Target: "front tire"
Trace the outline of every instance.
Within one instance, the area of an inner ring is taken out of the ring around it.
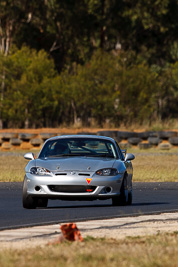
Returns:
[[[23,190],[22,203],[24,208],[29,209],[35,209],[37,206],[36,199],[31,196],[27,194],[27,181],[25,177],[24,179],[23,186]]]
[[[133,197],[132,188],[131,190],[128,194],[128,203],[126,204],[131,205],[132,205],[132,201]]]
[[[121,186],[120,195],[116,197],[113,197],[112,200],[112,205],[115,206],[124,206],[128,204],[129,204],[129,196],[127,184],[127,180],[125,176],[124,178]]]
[[[46,198],[38,198],[36,199],[37,205],[36,203],[37,207],[43,208],[46,208],[48,204],[48,199]]]

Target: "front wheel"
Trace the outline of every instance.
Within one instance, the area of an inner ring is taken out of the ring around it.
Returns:
[[[128,205],[130,200],[130,196],[129,194],[131,193],[128,193],[127,182],[127,180],[125,176],[124,178],[121,186],[120,195],[116,197],[113,197],[112,200],[112,205],[115,206],[121,206]]]
[[[128,194],[128,203],[126,204],[131,205],[132,203],[133,195],[132,190],[131,188],[131,190]]]
[[[31,196],[27,194],[27,182],[25,177],[23,184],[23,190],[22,203],[24,208],[29,209],[35,209],[37,207],[35,198],[34,198]]]
[[[37,198],[36,201],[37,205],[36,203],[37,207],[46,208],[48,204],[48,199],[46,198]]]

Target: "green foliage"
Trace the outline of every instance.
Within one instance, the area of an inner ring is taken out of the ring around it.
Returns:
[[[178,60],[173,66],[173,76],[175,83],[176,88],[175,93],[176,96],[178,96]]]
[[[24,122],[27,123],[26,127],[28,127],[30,122],[36,124],[34,125],[40,126],[40,119],[42,118],[43,114],[47,108],[51,108],[53,106],[53,102],[52,95],[48,92],[52,89],[51,86],[56,75],[54,68],[53,60],[48,59],[48,55],[43,51],[36,52],[35,50],[31,50],[25,46],[21,50],[17,50],[14,54],[10,55],[6,60],[6,64],[8,65],[8,73],[6,77],[7,81],[6,86],[6,90],[4,96],[3,107],[4,117],[15,124],[22,127]]]
[[[146,53],[149,63],[162,65],[167,61],[175,60],[170,48],[175,40],[176,43],[178,36],[178,19],[177,21],[178,7],[177,0],[153,0],[145,1],[141,0],[133,1],[127,0],[124,7],[124,11],[123,15],[126,20],[127,18],[127,26],[124,30],[123,40],[123,44],[132,49],[141,53]]]
[[[177,67],[178,53],[178,5],[177,0],[139,0],[135,1],[127,0],[83,0],[73,1],[41,0],[37,1],[17,0],[2,0],[0,5],[0,127],[3,119],[4,126],[34,127],[45,126],[57,126],[62,123],[68,124],[75,123],[80,119],[83,124],[88,125],[93,118],[100,126],[107,120],[115,124],[137,122],[141,123],[145,121],[164,120],[177,117],[178,113],[177,103],[178,91]]]
[[[89,125],[89,119],[94,118],[101,127],[107,119],[118,124],[124,120],[126,124],[132,122],[136,119],[141,122],[149,119],[155,110],[155,98],[159,85],[156,74],[149,70],[148,66],[141,64],[131,66],[127,68],[123,61],[122,57],[114,55],[98,50],[93,56],[89,62],[83,66],[79,65],[74,67],[72,73],[65,72],[61,74],[62,80],[61,87],[61,91],[65,93],[65,99],[68,99],[68,107],[66,107],[75,116],[70,118],[75,122],[79,116],[80,117],[84,125]]]
[[[6,88],[4,95],[2,110],[4,120],[8,122],[10,126],[27,127],[56,126],[60,123],[66,124],[77,123],[79,118],[84,126],[89,126],[92,119],[96,121],[98,125],[103,126],[106,121],[116,125],[123,123],[126,125],[137,122],[141,124],[147,121],[152,121],[172,110],[176,114],[177,84],[177,63],[171,67],[169,66],[164,70],[154,67],[151,70],[148,65],[140,58],[135,57],[134,63],[131,59],[134,53],[121,53],[117,54],[104,52],[103,50],[99,50],[94,53],[90,61],[83,65],[79,65],[73,64],[72,68],[64,71],[59,75],[56,73],[53,61],[49,59],[47,53],[42,50],[38,52],[25,47],[20,50],[16,50],[7,57],[3,57],[1,62],[5,72],[5,82]]]
[[[151,120],[154,113],[156,109],[155,104],[155,99],[157,90],[158,92],[159,86],[156,74],[152,73],[146,65],[142,64],[139,64],[134,66],[134,65],[129,68],[123,69],[118,78],[118,82],[120,90],[120,94],[119,101],[120,105],[118,105],[118,116],[127,124],[139,121],[139,123],[143,123],[144,121]]]

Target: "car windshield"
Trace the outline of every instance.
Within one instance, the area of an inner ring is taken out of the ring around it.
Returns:
[[[63,138],[58,139],[55,139],[47,141],[42,150],[39,156],[39,158],[61,157],[68,156],[78,156],[97,157],[105,157],[116,158],[117,156],[115,148],[113,143],[107,140],[98,139],[90,138]]]

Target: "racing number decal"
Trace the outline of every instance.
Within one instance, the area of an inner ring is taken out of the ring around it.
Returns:
[[[90,184],[90,183],[92,179],[90,178],[86,178],[87,183]]]

